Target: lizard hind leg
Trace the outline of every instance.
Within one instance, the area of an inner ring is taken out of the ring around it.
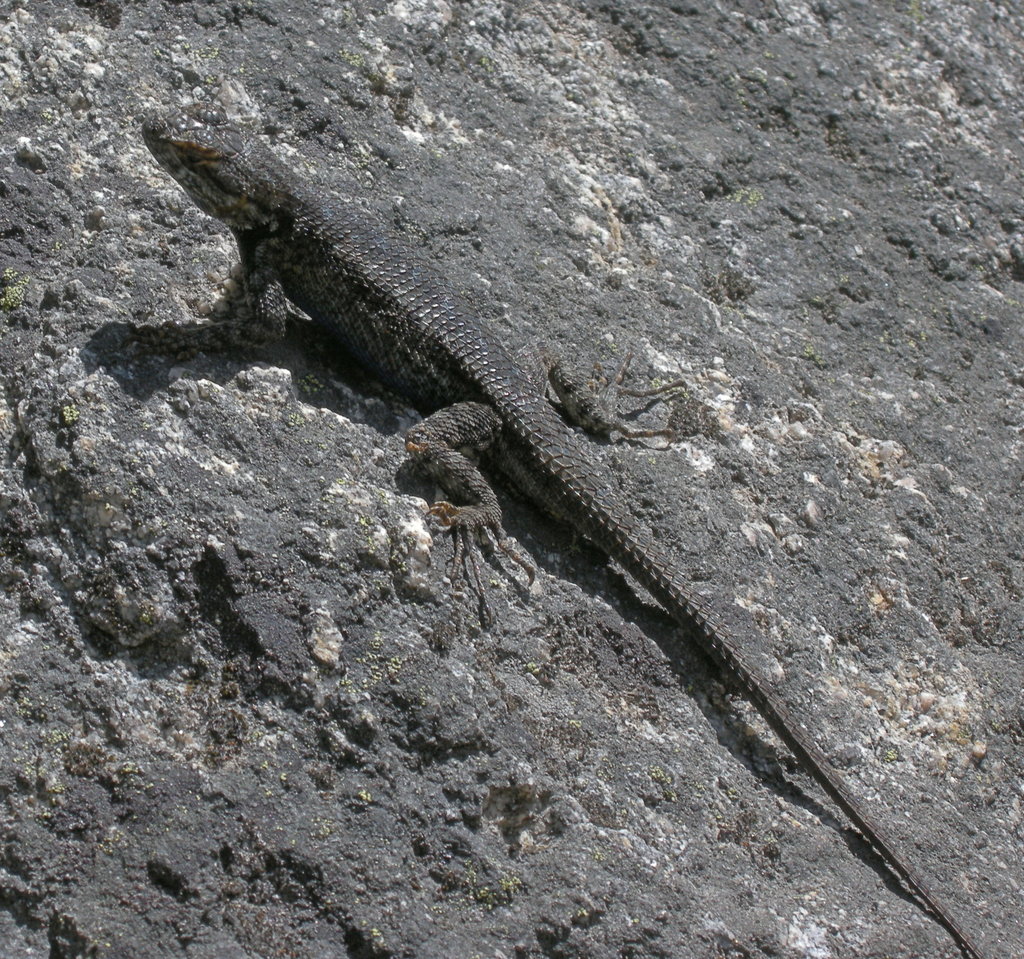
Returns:
[[[451,532],[453,539],[453,552],[450,570],[454,600],[458,599],[464,586],[468,586],[476,597],[481,624],[486,626],[492,621],[479,561],[479,537],[483,536],[525,570],[531,583],[536,571],[503,530],[500,507],[492,487],[464,450],[481,453],[496,440],[502,428],[502,422],[496,411],[488,405],[472,402],[463,402],[438,410],[408,431],[406,438],[406,448],[418,468],[436,482],[451,499],[434,502],[429,512]]]
[[[613,377],[605,376],[599,364],[595,364],[593,375],[587,376],[580,370],[572,368],[551,350],[543,349],[539,357],[546,372],[547,380],[566,418],[593,435],[610,438],[614,433],[631,440],[665,436],[670,442],[678,437],[678,431],[670,424],[664,428],[636,429],[615,413],[615,400],[619,397],[631,397],[652,401],[686,386],[681,380],[644,390],[628,389],[623,385],[633,355],[628,353]]]

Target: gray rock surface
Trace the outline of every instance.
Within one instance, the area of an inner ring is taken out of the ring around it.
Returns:
[[[434,262],[511,344],[542,339],[611,367],[633,350],[636,378],[685,379],[689,399],[673,406],[693,434],[663,450],[619,444],[598,449],[635,504],[818,731],[818,739],[993,958],[1024,956],[1022,885],[1024,313],[1024,12],[1002,2],[434,2],[6,0],[0,19],[0,941],[8,957],[786,957],[955,957],[949,937],[905,895],[759,722],[621,575],[505,491],[507,526],[541,567],[534,589],[493,567],[493,627],[467,628],[443,649],[432,640],[448,609],[447,542],[423,515],[435,491],[403,467],[402,433],[416,418],[299,324],[283,345],[242,355],[144,356],[125,347],[127,325],[238,311],[233,242],[151,162],[137,130],[143,112],[203,96],[252,115],[293,164],[377,215]]]

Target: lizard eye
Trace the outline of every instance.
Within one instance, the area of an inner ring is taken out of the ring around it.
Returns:
[[[177,152],[180,161],[190,167],[205,167],[235,155],[241,151],[244,145],[242,137],[222,110],[207,104],[200,104],[192,107],[182,114],[174,124],[169,139]]]

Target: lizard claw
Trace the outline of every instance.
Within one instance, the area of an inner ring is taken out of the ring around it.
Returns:
[[[448,571],[455,599],[463,594],[463,586],[468,585],[477,601],[480,624],[485,627],[493,623],[493,616],[487,598],[487,589],[482,573],[479,559],[481,550],[480,533],[486,538],[491,548],[495,548],[523,569],[526,574],[528,587],[534,583],[536,569],[511,537],[507,536],[501,525],[484,518],[473,507],[459,507],[446,500],[438,500],[429,507],[428,515],[434,517],[450,532],[453,542],[453,550]]]
[[[527,587],[533,586],[536,575],[536,568],[519,548],[515,540],[508,536],[502,536],[496,540],[498,548],[507,556],[523,569],[527,576]]]

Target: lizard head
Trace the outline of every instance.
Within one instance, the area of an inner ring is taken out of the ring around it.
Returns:
[[[235,229],[242,230],[271,225],[276,219],[271,201],[276,200],[282,178],[276,175],[274,184],[263,182],[266,174],[279,172],[280,164],[255,136],[247,136],[219,110],[200,105],[184,111],[147,117],[142,126],[143,138],[154,157],[167,172],[175,178],[199,207]]]

